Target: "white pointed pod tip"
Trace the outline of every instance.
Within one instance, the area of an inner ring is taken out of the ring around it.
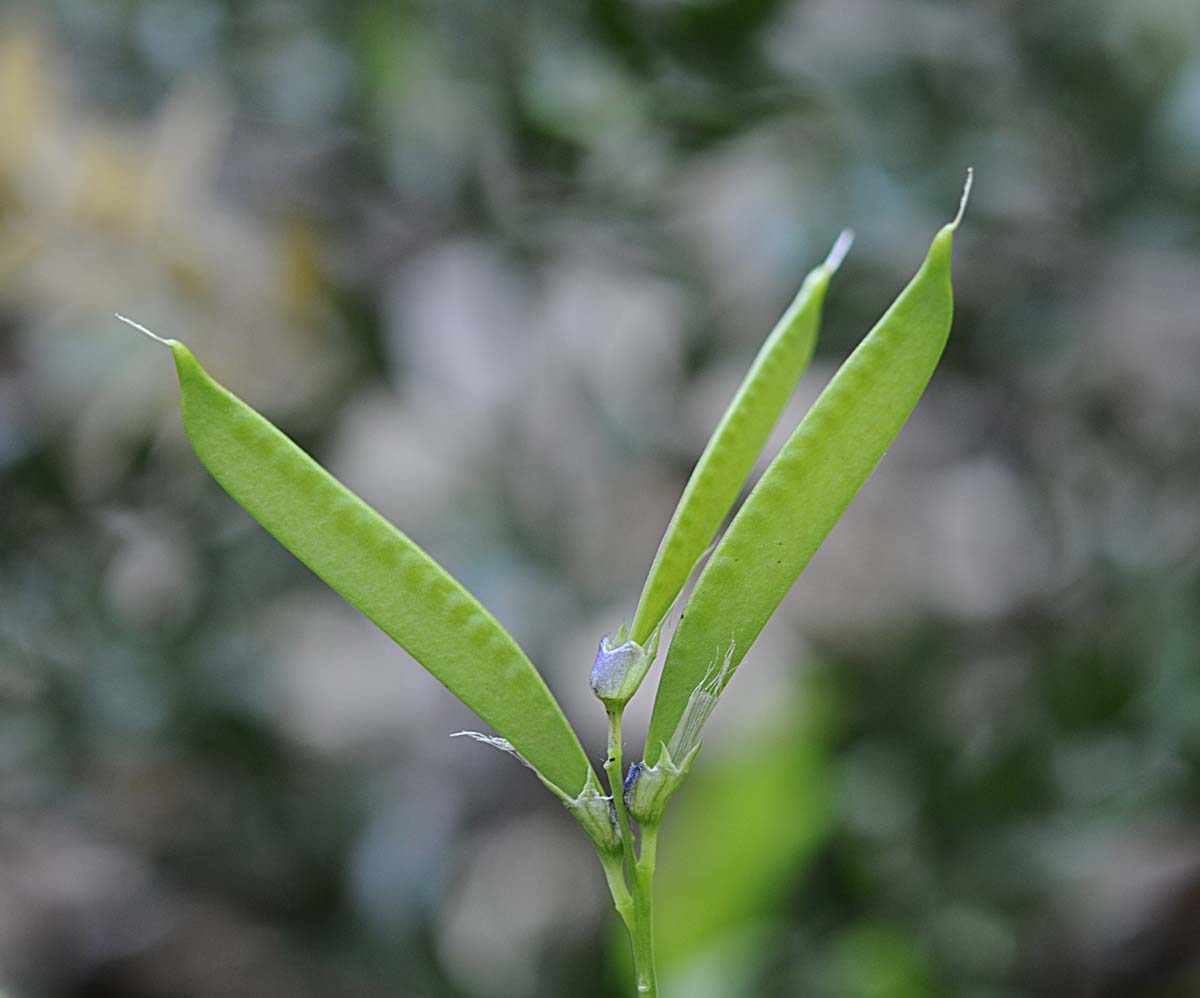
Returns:
[[[837,271],[854,243],[854,235],[853,230],[846,228],[839,234],[822,265],[827,270],[832,273]]]
[[[951,228],[956,229],[961,222],[968,204],[973,184],[974,176],[974,171],[973,167],[968,167],[958,210],[957,214],[951,223]]]
[[[114,313],[115,318],[145,334],[152,339],[165,346],[170,347],[177,341],[161,337],[143,325],[119,313]]]

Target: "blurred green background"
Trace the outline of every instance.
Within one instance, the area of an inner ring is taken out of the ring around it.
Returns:
[[[1192,0],[536,0],[372,3],[365,0],[9,0],[0,13],[0,984],[15,998],[623,997],[627,956],[589,846],[559,806],[512,760],[446,735],[474,721],[439,685],[302,569],[218,490],[185,446],[168,355],[109,317],[118,310],[176,338],[453,570],[523,642],[598,756],[604,719],[585,682],[597,639],[626,618],[691,464],[761,339],[844,224],[859,238],[830,292],[821,346],[785,430],[916,268],[936,227],[953,215],[966,165],[977,168],[976,194],[956,244],[957,317],[947,357],[914,418],[745,662],[663,830],[659,932],[668,998],[1109,998],[1200,995],[1200,113],[1200,6]],[[648,718],[649,688],[630,711],[630,755]]]

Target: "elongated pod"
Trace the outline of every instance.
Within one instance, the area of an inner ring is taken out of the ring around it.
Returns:
[[[659,547],[642,591],[629,638],[643,646],[676,600],[694,566],[712,540],[740,492],[787,401],[811,359],[818,332],[823,301],[830,280],[851,246],[852,234],[847,230],[841,234],[824,262],[808,274],[796,296],[760,350],[695,466]]]
[[[301,561],[405,649],[522,755],[545,779],[573,798],[582,792],[593,771],[576,736],[540,675],[510,634],[452,576],[403,533],[334,478],[272,424],[212,379],[182,343],[163,339],[173,352],[180,384],[184,427],[196,454],[218,483],[254,518]]]
[[[677,727],[692,694],[728,655],[726,682],[784,596],[884,454],[917,403],[943,351],[951,323],[953,307],[950,273],[952,238],[963,211],[938,233],[919,272],[839,370],[783,447],[734,518],[702,572],[670,647],[657,693],[646,746],[645,760],[653,766]]]

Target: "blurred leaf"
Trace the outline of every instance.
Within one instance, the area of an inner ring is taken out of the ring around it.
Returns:
[[[772,918],[831,825],[832,808],[823,729],[828,707],[813,684],[806,684],[803,707],[797,702],[796,724],[740,742],[727,755],[707,755],[685,783],[666,821],[657,882],[655,933],[663,968],[678,973],[724,939]]]
[[[903,929],[880,923],[866,923],[858,925],[846,932],[838,942],[833,953],[835,983],[830,993],[858,998],[930,998],[934,993],[929,982],[927,963],[919,941]]]

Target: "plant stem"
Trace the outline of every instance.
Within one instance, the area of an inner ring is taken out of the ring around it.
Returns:
[[[624,870],[624,864],[621,856],[601,856],[601,860],[610,892],[616,909],[632,939],[635,932],[635,921],[634,902],[627,885]]]
[[[621,835],[625,868],[632,879],[636,863],[631,827],[624,801],[622,750],[622,708],[613,708],[608,711],[609,724],[607,754],[605,769],[617,814]]]
[[[640,858],[635,854],[633,842],[633,826],[624,803],[622,751],[622,707],[609,709],[608,751],[605,767],[621,831],[623,864],[619,872],[614,861],[605,861],[605,867],[611,893],[632,940],[638,998],[657,998],[658,992],[654,954],[652,915],[652,887],[655,865],[657,826],[643,829]]]
[[[657,998],[658,991],[654,947],[653,918],[653,881],[655,870],[658,826],[642,826],[640,856],[634,870],[634,887],[633,891],[635,931],[634,942],[638,995]]]

